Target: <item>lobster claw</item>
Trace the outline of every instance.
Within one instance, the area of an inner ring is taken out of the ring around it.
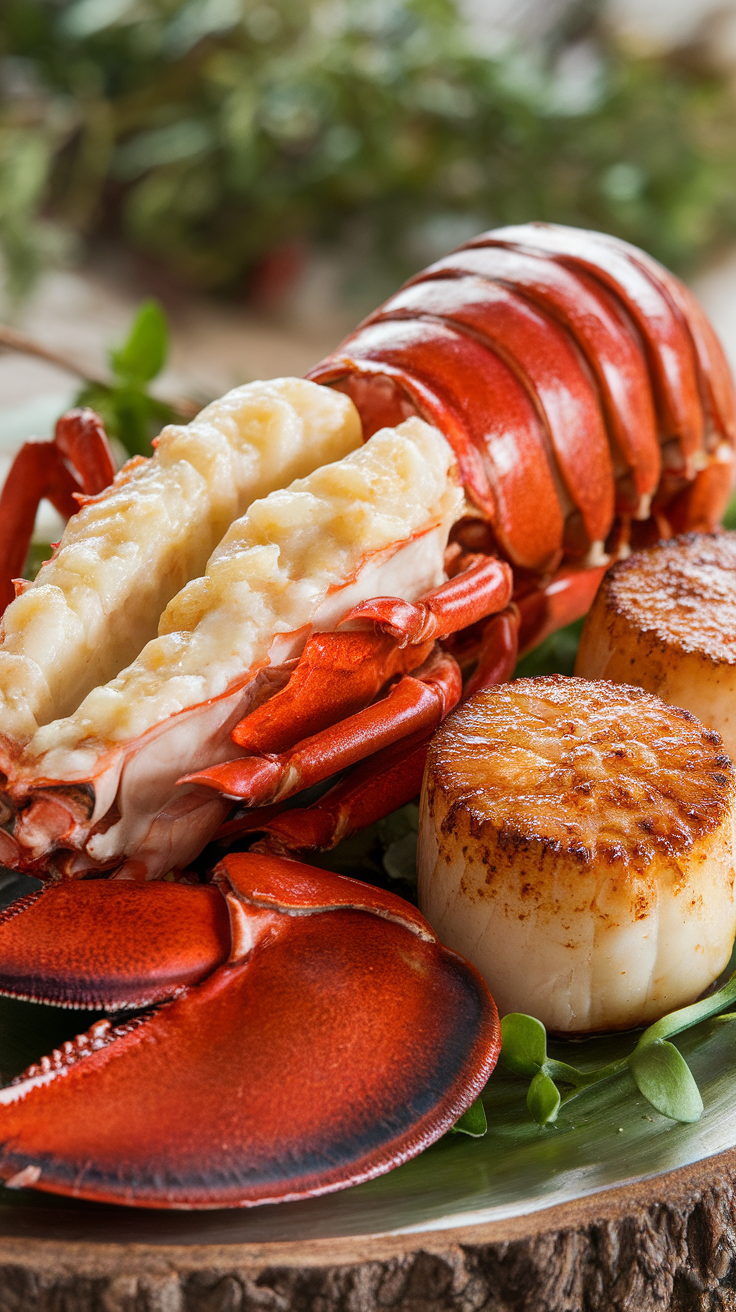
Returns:
[[[232,854],[217,868],[217,888],[115,882],[52,886],[0,924],[0,989],[70,1003],[79,979],[78,1000],[117,1006],[128,988],[130,999],[170,997],[153,1011],[115,1027],[105,1020],[0,1092],[0,1175],[8,1181],[93,1200],[161,1207],[243,1206],[315,1195],[371,1178],[408,1159],[444,1133],[479,1093],[495,1064],[500,1044],[499,1018],[485,984],[472,966],[442,946],[419,913],[396,896],[279,856]],[[64,901],[77,946],[65,949],[66,967],[54,955]],[[124,944],[126,965],[118,969],[109,944]],[[28,965],[24,976],[19,957],[22,942]],[[140,985],[146,968],[155,982]]]

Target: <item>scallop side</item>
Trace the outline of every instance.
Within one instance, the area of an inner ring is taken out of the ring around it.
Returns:
[[[686,708],[721,735],[729,755],[736,759],[736,533],[686,534],[641,551],[616,564],[603,579],[583,630],[574,673],[589,679],[603,679],[640,686],[669,703]]]
[[[736,773],[719,736],[688,713],[636,688],[557,675],[519,681],[477,693],[445,721],[431,742],[422,793],[418,860],[420,908],[444,943],[470,960],[485,977],[502,1015],[514,1010],[533,1014],[554,1032],[585,1033],[643,1025],[698,997],[726,966],[736,931],[733,849]]]

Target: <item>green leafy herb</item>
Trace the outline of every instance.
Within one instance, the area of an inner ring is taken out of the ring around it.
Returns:
[[[502,1021],[501,1063],[511,1072],[531,1079],[526,1104],[534,1120],[541,1126],[554,1122],[561,1106],[591,1086],[611,1077],[628,1071],[640,1091],[657,1111],[673,1120],[685,1123],[697,1122],[703,1111],[702,1099],[694,1078],[683,1056],[669,1039],[736,1004],[736,975],[736,971],[722,988],[699,1002],[666,1015],[645,1030],[630,1054],[596,1070],[585,1071],[547,1056],[546,1030],[538,1019],[518,1013],[508,1014]]]
[[[702,1098],[688,1065],[676,1047],[667,1041],[655,1041],[635,1050],[628,1061],[629,1068],[637,1086],[650,1103],[662,1114],[674,1120],[686,1123],[698,1121],[703,1111]]]
[[[530,1084],[527,1096],[527,1107],[534,1120],[541,1126],[555,1121],[561,1104],[561,1095],[555,1083],[543,1069],[536,1073]]]
[[[127,339],[120,348],[111,350],[109,356],[113,372],[122,381],[137,384],[149,382],[159,374],[163,368],[168,354],[168,325],[162,308],[156,300],[150,299],[140,306]]]
[[[419,810],[418,803],[410,802],[379,822],[377,828],[379,840],[384,846],[383,861],[384,870],[391,880],[402,882],[411,888],[416,888],[416,862]]]
[[[485,1109],[480,1099],[476,1099],[451,1129],[450,1133],[457,1133],[476,1138],[484,1136],[487,1131],[487,1121]]]
[[[109,357],[112,375],[112,383],[90,382],[79,393],[76,403],[90,406],[101,415],[109,436],[117,440],[129,455],[151,455],[152,440],[163,424],[180,420],[184,417],[171,405],[151,395],[147,386],[161,371],[166,361],[168,350],[168,326],[162,307],[154,300],[147,300],[139,308],[127,337],[121,346],[110,351]]]
[[[8,88],[0,124],[0,243],[17,287],[27,287],[42,252],[48,213],[84,240],[97,233],[124,239],[194,286],[240,289],[248,277],[263,297],[288,282],[310,242],[341,248],[349,289],[373,305],[400,277],[485,226],[535,217],[614,231],[680,267],[729,239],[736,228],[734,98],[727,76],[681,56],[637,58],[620,48],[590,2],[571,6],[540,47],[487,53],[477,48],[455,0],[350,0],[326,7],[321,0],[272,0],[267,4],[170,0],[144,3],[133,0],[6,0],[0,8],[0,41]],[[565,51],[575,52],[584,37],[594,69],[584,88],[563,73]]]
[[[729,530],[733,530],[736,529],[736,495],[731,500],[728,506],[725,514],[723,518],[723,527]]]
[[[544,1025],[534,1017],[519,1013],[511,1013],[502,1019],[502,1060],[504,1065],[514,1073],[530,1077],[534,1077],[543,1067],[547,1058],[546,1047],[546,1031]]]
[[[533,677],[553,673],[573,674],[576,657],[584,620],[580,619],[550,635],[519,661],[514,673],[514,677]]]
[[[43,563],[50,558],[53,550],[53,546],[50,542],[38,541],[34,541],[30,545],[25,564],[23,573],[23,577],[32,581],[36,576]]]

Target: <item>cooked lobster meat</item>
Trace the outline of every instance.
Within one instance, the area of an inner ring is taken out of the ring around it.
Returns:
[[[93,688],[70,715],[41,723],[19,752],[17,740],[8,744],[6,770],[15,818],[12,838],[27,869],[79,875],[95,869],[119,868],[127,858],[126,874],[159,875],[194,858],[230,807],[215,790],[177,786],[183,776],[212,769],[237,751],[230,736],[235,726],[285,683],[312,630],[330,629],[364,597],[385,589],[412,598],[443,582],[446,539],[463,500],[451,449],[438,431],[414,418],[276,494],[258,501],[228,529],[201,577],[192,581],[170,601],[159,623],[159,633],[115,679]],[[402,664],[426,677],[430,704],[448,708],[460,693],[460,680],[451,657],[432,652],[432,641],[413,643]],[[511,571],[498,561],[482,574],[483,587],[509,600]],[[20,597],[13,607],[43,596],[43,584]],[[434,727],[439,717],[425,714],[413,718],[421,728]],[[381,684],[367,692],[371,701]]]

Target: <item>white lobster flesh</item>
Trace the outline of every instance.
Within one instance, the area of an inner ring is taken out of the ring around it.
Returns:
[[[129,460],[108,490],[85,501],[78,513],[69,520],[54,555],[4,612],[0,652],[0,713],[3,735],[14,742],[27,742],[39,725],[69,714],[92,688],[116,675],[157,632],[159,617],[170,599],[191,579],[198,576],[230,523],[258,498],[361,445],[361,423],[352,402],[303,379],[286,378],[240,386],[205,408],[188,426],[166,426],[158,438],[154,458]]]
[[[450,530],[465,504],[451,447],[436,429],[415,418],[396,429],[378,432],[363,447],[254,503],[244,516],[232,523],[200,578],[192,580],[171,600],[161,616],[158,635],[111,681],[93,688],[70,715],[43,723],[20,749],[14,742],[6,754],[7,790],[14,801],[32,799],[16,818],[12,858],[36,860],[59,848],[79,854],[66,863],[65,874],[124,865],[121,872],[155,877],[194,858],[222,820],[230,804],[208,791],[176,785],[183,775],[237,755],[229,735],[236,722],[285,681],[311,630],[329,631],[352,605],[385,592],[410,602],[445,580],[443,560]],[[338,440],[353,443],[354,428],[343,421]],[[109,528],[114,537],[118,518],[112,498]],[[11,604],[22,609],[26,596]],[[344,416],[344,403],[333,411]]]

